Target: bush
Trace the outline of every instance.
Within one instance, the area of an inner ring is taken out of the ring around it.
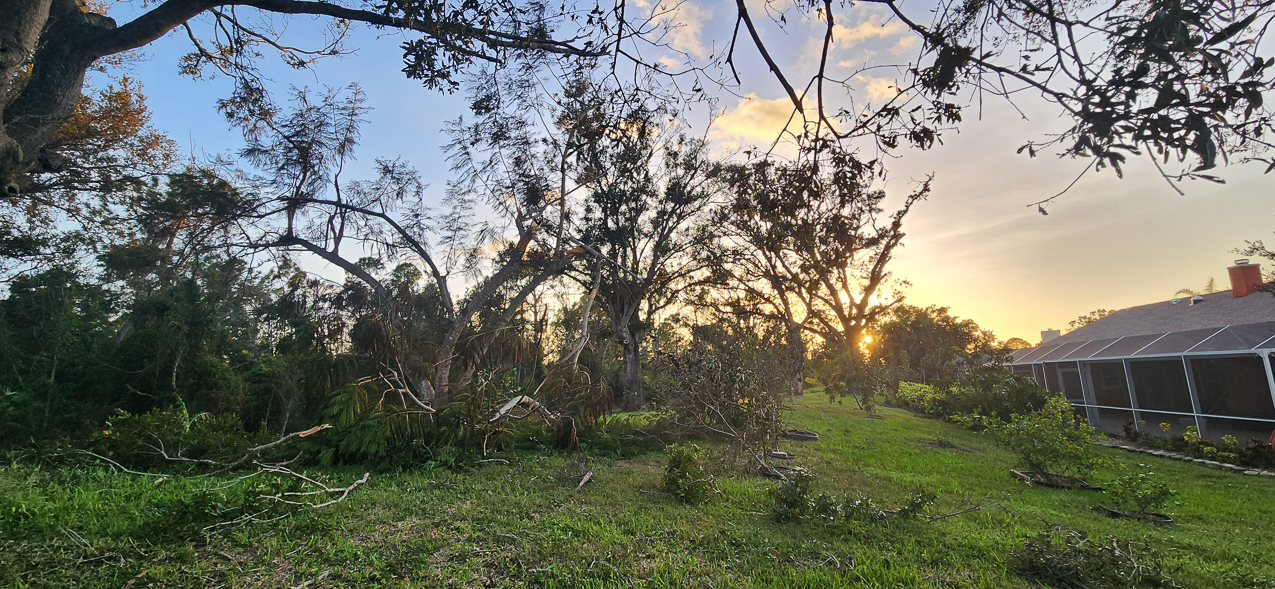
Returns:
[[[908,409],[936,417],[949,418],[961,415],[975,415],[1005,418],[1015,414],[1025,414],[1041,409],[1052,395],[1032,379],[1021,375],[1005,374],[998,378],[985,379],[980,384],[960,383],[943,388],[910,382],[900,382],[893,401]]]
[[[1151,510],[1163,507],[1177,493],[1170,488],[1152,472],[1142,471],[1135,474],[1128,474],[1119,478],[1106,485],[1106,491],[1121,508],[1135,510],[1141,514],[1148,514]]]
[[[163,468],[186,469],[200,464],[209,465],[214,462],[231,461],[244,455],[249,448],[268,442],[271,438],[267,432],[249,433],[245,431],[238,417],[232,414],[213,415],[207,414],[188,415],[184,406],[170,409],[157,409],[147,413],[134,415],[119,410],[108,422],[107,429],[93,439],[91,445],[94,450],[126,465],[142,469]]]
[[[998,444],[1016,453],[1022,465],[1053,482],[1062,483],[1061,477],[1082,478],[1092,473],[1101,463],[1092,443],[1100,436],[1097,430],[1075,414],[1069,401],[1060,395],[1051,398],[1042,410],[1032,413],[1013,416],[1009,423],[993,418],[986,422],[988,429],[996,438]]]
[[[748,334],[737,336],[715,326],[700,326],[693,330],[695,339],[688,348],[676,353],[657,353],[653,363],[658,376],[651,385],[653,399],[663,399],[658,408],[671,412],[681,424],[701,435],[710,432],[726,441],[724,461],[737,464],[752,460],[752,456],[776,447],[782,433],[786,428],[784,421],[784,405],[791,391],[789,351],[784,347],[769,344]]]
[[[907,382],[900,382],[895,397],[900,404],[909,409],[930,415],[939,416],[945,416],[950,415],[946,411],[947,396],[936,390],[933,386],[919,383]]]
[[[787,475],[788,479],[777,488],[771,515],[775,522],[784,523],[813,519],[829,524],[848,522],[877,523],[892,517],[899,519],[913,519],[923,516],[925,511],[936,502],[936,495],[923,488],[919,488],[907,497],[902,506],[894,510],[882,510],[872,499],[860,494],[837,497],[822,493],[812,499],[810,487],[817,477],[811,471],[799,467],[794,469]]]
[[[694,444],[674,444],[666,450],[669,456],[662,484],[663,490],[675,496],[679,501],[690,504],[698,504],[706,502],[719,492],[714,478],[708,471],[706,464],[706,451]]]
[[[781,523],[797,521],[808,518],[813,514],[814,503],[810,496],[810,487],[816,477],[814,473],[804,468],[797,467],[790,470],[787,475],[787,480],[780,485],[776,491],[775,499],[772,509],[772,516],[775,521]]]
[[[1216,442],[1200,438],[1198,430],[1195,426],[1190,426],[1183,436],[1154,436],[1145,430],[1138,433],[1131,423],[1125,425],[1125,438],[1142,446],[1181,453],[1192,457],[1213,460],[1261,469],[1275,468],[1275,456],[1269,443],[1265,440],[1253,438],[1246,445],[1233,435],[1226,435]],[[1167,432],[1173,428],[1169,423],[1162,423],[1159,428]]]
[[[1009,568],[1033,581],[1043,581],[1052,587],[1072,589],[1121,589],[1129,587],[1151,587],[1172,586],[1172,581],[1165,573],[1161,557],[1149,545],[1132,543],[1109,536],[1103,541],[1095,541],[1082,532],[1061,527],[1056,527],[1025,540],[1020,548],[1011,553]]]

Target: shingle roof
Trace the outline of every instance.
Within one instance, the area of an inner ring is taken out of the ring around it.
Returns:
[[[1261,292],[1234,298],[1229,290],[1204,296],[1202,302],[1192,305],[1189,298],[1180,299],[1177,303],[1166,301],[1120,310],[1035,348],[1014,351],[1013,362],[1025,364],[1066,360],[1227,352],[1275,348],[1275,297]]]
[[[1275,321],[1275,297],[1260,291],[1243,297],[1233,297],[1230,290],[1202,296],[1203,302],[1192,305],[1189,297],[1181,299],[1176,305],[1170,300],[1119,310],[1099,320],[1090,323],[1049,342],[1053,344],[1211,328]]]

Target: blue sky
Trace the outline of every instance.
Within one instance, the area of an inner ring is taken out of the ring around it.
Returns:
[[[971,108],[958,132],[944,136],[943,144],[927,152],[903,151],[891,163],[887,192],[900,196],[911,188],[911,180],[935,173],[933,197],[915,209],[907,224],[909,239],[893,268],[913,284],[908,297],[913,304],[942,304],[1005,337],[1018,336],[1035,342],[1041,329],[1064,328],[1068,320],[1097,308],[1114,309],[1167,299],[1180,287],[1200,288],[1210,276],[1226,286],[1226,270],[1246,240],[1267,238],[1275,227],[1271,180],[1260,168],[1234,166],[1221,170],[1227,185],[1191,181],[1181,186],[1187,195],[1176,195],[1146,158],[1131,162],[1122,181],[1109,171],[1086,176],[1042,216],[1026,205],[1058,192],[1083,168],[1084,162],[1045,155],[1032,159],[1014,153],[1022,143],[1061,129],[1056,109],[1028,98],[1019,104],[1028,120],[1004,103],[989,98],[981,109]],[[356,55],[322,60],[312,71],[291,71],[269,57],[261,62],[277,94],[292,86],[361,84],[371,107],[353,176],[366,175],[373,157],[402,157],[420,168],[438,199],[450,174],[442,152],[444,123],[465,113],[463,96],[429,91],[403,76],[397,35],[356,28],[349,45],[359,49]],[[154,124],[196,157],[236,150],[243,140],[215,113],[215,101],[230,92],[228,79],[194,80],[177,75],[177,59],[191,49],[184,33],[171,35],[145,48],[146,60],[131,66],[149,98]],[[720,118],[706,134],[723,150],[764,142],[787,120],[787,101],[750,44],[740,43],[736,57],[744,85],[732,91],[716,91]],[[832,63],[848,76],[866,62],[905,63],[916,56],[915,38],[871,8],[861,5],[842,14]],[[692,0],[670,14],[670,44],[698,61],[722,51],[733,21],[733,2]],[[764,38],[796,83],[813,71],[813,40],[823,24],[791,17],[785,30],[761,18]],[[857,101],[870,101],[886,93],[896,71],[886,67],[854,77]],[[309,19],[292,19],[288,37],[302,42],[321,27]],[[702,108],[690,117],[702,125],[709,119]],[[126,21],[128,6],[121,4],[112,15]]]

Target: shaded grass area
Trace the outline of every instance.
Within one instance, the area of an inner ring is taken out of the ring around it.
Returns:
[[[1186,587],[1275,587],[1275,480],[1206,469],[1184,463],[1102,449],[1110,463],[1097,482],[1117,476],[1120,465],[1146,464],[1179,492],[1178,504],[1165,509],[1179,522],[1171,528],[1109,518],[1093,510],[1105,498],[1098,493],[1026,487],[1008,477],[1013,458],[988,437],[896,410],[882,409],[883,419],[867,419],[857,410],[807,394],[793,416],[793,426],[819,432],[820,442],[784,444],[818,475],[814,492],[866,494],[884,507],[896,507],[919,485],[939,494],[932,513],[948,513],[979,504],[984,510],[934,522],[773,524],[769,514],[775,482],[755,476],[722,477],[720,497],[704,506],[684,506],[659,490],[663,455],[644,454],[625,460],[579,455],[516,454],[509,465],[485,465],[467,472],[419,471],[376,475],[345,502],[320,511],[299,511],[287,518],[201,537],[183,515],[193,492],[219,481],[170,479],[162,482],[95,469],[0,468],[0,587],[295,587],[309,582],[308,587],[1034,587],[1011,571],[1007,556],[1025,538],[1056,525],[1148,543],[1162,554],[1175,581]],[[334,469],[323,472],[334,481],[356,479],[362,472]],[[586,471],[594,472],[593,480],[577,492],[576,485]]]

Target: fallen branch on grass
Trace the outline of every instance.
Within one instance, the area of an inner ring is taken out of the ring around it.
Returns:
[[[278,447],[295,440],[302,439],[332,428],[333,426],[329,424],[322,424],[306,430],[292,433],[272,442],[258,446],[248,450],[246,454],[238,460],[211,474],[219,474],[243,465],[254,459],[262,453],[271,449]]]
[[[175,455],[170,455],[166,450],[162,441],[156,436],[158,446],[147,444],[154,452],[167,461],[220,468],[200,476],[213,476],[225,473],[249,463],[265,452],[282,446],[296,440],[302,439],[332,428],[331,424],[323,424],[306,430],[289,434],[271,442],[248,449],[244,455],[232,462],[225,462],[207,459],[195,459],[182,456],[180,449]],[[117,467],[123,469],[120,465],[112,460],[80,449],[80,452],[111,463]],[[281,467],[297,460],[299,455],[293,459],[274,464]],[[162,476],[145,473],[141,473],[125,470],[131,474],[145,474],[145,476]]]
[[[319,482],[304,475],[283,467],[259,464],[263,471],[279,474],[283,474],[297,478],[304,482],[320,488],[311,491],[285,492],[275,495],[262,495],[261,498],[274,500],[284,504],[310,507],[317,509],[329,506],[342,501],[356,488],[368,482],[371,473],[365,473],[362,478],[343,488],[331,488]],[[326,494],[339,494],[336,498],[316,504],[308,501],[297,501],[286,499],[284,497],[306,497],[321,496]]]

